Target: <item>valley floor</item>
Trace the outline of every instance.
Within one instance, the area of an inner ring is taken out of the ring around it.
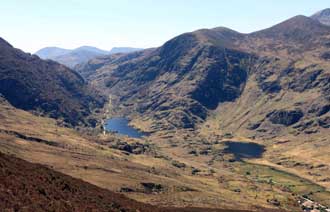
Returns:
[[[231,154],[225,154],[223,150],[225,146],[221,141],[211,140],[194,132],[160,132],[144,139],[134,139],[112,135],[100,136],[83,136],[74,130],[58,126],[54,119],[38,117],[27,112],[16,109],[7,104],[0,104],[0,116],[1,120],[0,133],[0,148],[1,152],[14,155],[28,161],[42,164],[55,170],[112,191],[124,194],[133,199],[154,205],[166,207],[204,207],[261,211],[273,210],[300,211],[299,197],[306,194],[323,204],[329,206],[330,195],[325,188],[311,180],[298,177],[299,175],[289,174],[290,169],[285,170],[280,166],[274,166],[268,162],[268,158],[255,160],[241,161],[235,161]]]

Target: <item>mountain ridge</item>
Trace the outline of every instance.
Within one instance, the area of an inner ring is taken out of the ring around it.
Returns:
[[[243,34],[224,27],[209,29],[203,29],[180,35],[170,40],[160,47],[154,50],[146,52],[142,51],[138,57],[132,60],[121,63],[112,64],[111,60],[98,65],[96,70],[85,70],[85,72],[91,73],[87,79],[92,80],[101,80],[104,85],[99,85],[105,90],[119,94],[123,102],[129,99],[139,98],[134,100],[138,111],[145,113],[151,109],[157,112],[155,117],[166,117],[162,115],[156,115],[167,109],[181,108],[184,101],[183,110],[175,115],[182,118],[177,119],[167,117],[172,125],[181,119],[186,123],[185,127],[193,127],[193,122],[200,122],[207,117],[208,109],[214,110],[223,100],[235,101],[234,95],[239,97],[249,77],[253,75],[257,67],[263,67],[266,60],[274,64],[278,63],[267,57],[275,57],[281,61],[283,69],[293,61],[299,61],[304,53],[306,56],[308,52],[312,52],[325,47],[326,37],[330,32],[330,27],[326,26],[311,18],[299,15],[289,19],[269,28],[248,34]],[[179,103],[171,103],[160,100],[162,96],[167,96],[166,92],[160,93],[153,90],[157,87],[171,90],[170,95],[177,94]],[[261,82],[262,89],[278,89],[283,86]],[[217,102],[211,103],[217,95],[224,96]],[[225,78],[233,74],[233,70],[238,71],[233,79]],[[217,72],[217,68],[227,70],[228,74]],[[139,95],[154,92],[157,96],[149,95],[144,97]],[[148,107],[145,98],[150,98],[152,103]],[[164,80],[170,77],[175,78],[164,84]],[[103,77],[109,75],[109,79],[99,79],[98,75]],[[76,71],[81,72],[85,67],[79,67]],[[129,80],[124,84],[129,84],[132,88],[120,83]],[[209,82],[215,79],[219,80],[213,84]],[[139,104],[139,99],[144,99],[144,103]],[[317,59],[325,62],[320,55]],[[202,86],[201,82],[205,82],[206,87]],[[227,91],[221,90],[223,85]],[[194,76],[188,76],[195,71]],[[220,62],[226,60],[228,64]],[[176,86],[180,86],[180,90],[177,90]],[[193,108],[188,108],[191,103]],[[157,100],[151,100],[158,96]],[[106,61],[106,56],[102,61]],[[208,94],[210,98],[205,98]],[[133,103],[124,103],[128,105]],[[196,82],[192,81],[197,78]]]
[[[320,23],[330,26],[330,8],[328,8],[323,10],[322,10],[312,15],[311,18],[312,18],[319,21]]]
[[[26,110],[30,110],[39,113],[48,115],[54,118],[63,118],[68,123],[72,125],[76,125],[80,122],[88,123],[83,117],[91,114],[93,109],[97,107],[101,107],[104,101],[102,97],[95,92],[85,81],[80,75],[64,66],[53,61],[45,61],[34,55],[27,54],[20,50],[13,47],[6,42],[0,45],[0,92],[13,106]]]

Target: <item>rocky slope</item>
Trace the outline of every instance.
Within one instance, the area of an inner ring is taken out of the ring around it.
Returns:
[[[191,128],[206,119],[208,111],[216,108],[218,103],[233,100],[239,96],[243,89],[249,70],[255,59],[253,55],[232,49],[227,48],[201,36],[202,32],[190,33],[181,35],[169,41],[159,48],[131,54],[120,57],[110,57],[89,61],[91,62],[77,69],[85,77],[93,81],[117,97],[118,102],[123,104],[127,111],[133,110],[143,114],[150,114],[153,119],[164,121],[161,126],[167,129],[171,129],[176,127]],[[219,37],[226,34],[239,37],[239,34],[227,29],[218,29]],[[230,41],[226,37],[217,41],[226,44]]]
[[[260,132],[277,135],[284,129],[294,129],[295,133],[314,131],[328,128],[329,95],[329,41],[330,27],[326,26],[311,18],[303,16],[297,16],[268,29],[249,34],[242,34],[226,28],[205,29],[181,35],[167,42],[159,48],[117,57],[110,56],[92,60],[82,66],[77,67],[78,72],[96,85],[115,96],[118,113],[132,115],[141,114],[146,122],[150,123],[150,130],[184,128],[194,128],[219,111],[221,115],[220,121],[224,131],[233,129],[229,125],[238,129],[249,129],[254,132]],[[235,123],[230,122],[233,113],[240,113],[245,111]],[[226,103],[233,103],[232,107],[228,110],[221,110]],[[267,100],[267,104],[257,109],[256,103]],[[268,130],[262,128],[267,126]]]
[[[1,210],[16,211],[96,211],[157,211],[157,208],[128,199],[123,196],[95,186],[80,180],[68,176],[39,165],[30,163],[14,157],[0,153],[0,191]]]
[[[44,166],[38,164],[34,164],[14,157],[6,154],[0,153],[0,198],[1,210],[10,211],[58,211],[62,212],[67,211],[106,211],[121,212],[138,211],[153,212],[196,211],[232,212],[247,212],[249,211],[233,210],[212,209],[194,208],[159,208],[132,200],[124,196],[96,186],[83,181],[52,170]]]
[[[102,106],[104,101],[102,97],[97,94],[91,89],[80,75],[64,66],[52,61],[44,61],[33,55],[27,54],[13,47],[3,39],[0,39],[0,93],[14,106],[26,110],[33,111],[37,113],[46,114],[53,118],[60,118],[72,125],[76,125],[80,123],[89,124],[85,118],[91,113],[94,108]]]

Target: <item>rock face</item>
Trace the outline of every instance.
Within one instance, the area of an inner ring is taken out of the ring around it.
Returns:
[[[292,110],[288,111],[284,110],[276,110],[267,115],[267,116],[272,123],[275,124],[279,124],[287,126],[289,126],[293,124],[298,122],[303,116],[303,112],[300,110]]]
[[[14,48],[1,38],[0,43],[0,93],[14,106],[23,110],[36,111],[46,114],[54,118],[63,118],[68,124],[75,125],[82,122],[88,124],[84,118],[90,114],[93,108],[102,106],[104,101],[103,97],[99,96],[91,89],[80,75],[64,66],[52,61],[44,61],[35,56],[23,52]]]
[[[316,20],[317,20],[323,24],[328,25],[330,26],[330,8],[326,9],[325,9],[316,13],[310,17],[312,18]]]
[[[76,68],[83,77],[97,85],[106,92],[114,95],[118,113],[128,115],[138,115],[152,121],[153,129],[195,128],[209,118],[211,113],[219,118],[224,131],[236,131],[242,129],[263,133],[278,133],[283,129],[304,123],[325,116],[329,110],[325,106],[329,104],[330,98],[330,65],[327,54],[330,47],[329,33],[330,27],[325,25],[314,19],[303,16],[297,16],[267,29],[248,34],[242,34],[226,28],[205,29],[183,34],[172,39],[160,47],[122,56],[107,56],[92,60]]]

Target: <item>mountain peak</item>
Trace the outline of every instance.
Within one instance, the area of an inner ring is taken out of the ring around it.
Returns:
[[[74,51],[85,51],[94,52],[100,54],[107,54],[109,53],[105,50],[100,49],[96,47],[90,46],[88,46],[84,45],[86,46],[81,46],[73,50]]]
[[[320,11],[312,15],[311,18],[318,21],[323,24],[330,26],[330,8],[326,8],[326,9]]]
[[[0,44],[3,45],[10,47],[12,47],[12,45],[7,42],[7,41],[0,37]]]
[[[285,37],[286,39],[299,40],[305,42],[306,42],[306,38],[315,36],[316,35],[323,35],[329,33],[330,31],[329,27],[312,18],[306,16],[300,15],[291,18],[278,24],[266,29],[252,33],[251,35],[258,36],[262,36],[276,38],[281,38]]]

